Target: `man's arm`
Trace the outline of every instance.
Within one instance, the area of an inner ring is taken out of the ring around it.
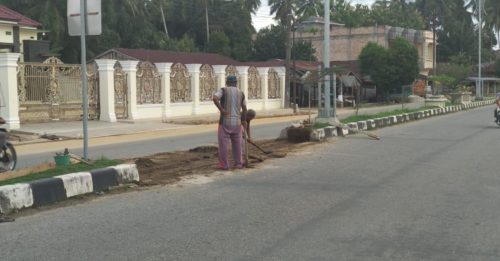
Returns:
[[[251,142],[251,137],[250,124],[250,120],[244,122],[246,122],[246,129],[248,141],[249,139]]]
[[[224,116],[228,114],[221,105],[220,102],[220,97],[222,97],[223,93],[221,88],[219,91],[218,91],[214,94],[212,99],[215,105],[218,109],[223,116],[224,114]]]
[[[242,114],[241,119],[242,124],[245,124],[246,126],[246,121],[247,109],[246,104],[244,104],[240,107],[242,108],[241,116]]]

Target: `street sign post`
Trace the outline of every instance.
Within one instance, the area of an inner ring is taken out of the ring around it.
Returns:
[[[85,23],[86,35],[100,35],[102,31],[102,25],[101,0],[67,0],[68,31],[70,36],[81,36],[82,23]],[[80,14],[80,10],[84,8],[87,10],[86,14],[85,21],[82,21]],[[80,2],[83,2],[84,7],[80,6],[83,4]]]
[[[83,150],[84,152],[83,159],[89,159],[88,154],[88,88],[86,64],[86,35],[100,35],[102,30],[101,19],[101,0],[67,0],[68,31],[70,36],[80,36],[81,40],[81,71],[83,114],[83,133],[84,139]]]

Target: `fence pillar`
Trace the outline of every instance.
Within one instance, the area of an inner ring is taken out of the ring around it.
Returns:
[[[216,75],[217,79],[217,90],[218,90],[223,87],[225,87],[226,75],[226,70],[227,66],[225,65],[214,65],[213,67],[215,75]]]
[[[122,70],[126,73],[127,77],[127,97],[128,103],[127,101],[128,118],[132,120],[138,119],[137,102],[137,82],[136,77],[137,67],[138,61],[119,61],[122,67]]]
[[[285,108],[285,79],[286,71],[284,67],[276,67],[275,70],[277,73],[279,77],[280,81],[280,94],[281,104],[281,108]]]
[[[263,100],[263,108],[265,111],[268,107],[268,88],[269,90],[268,81],[268,76],[269,68],[267,67],[259,67],[261,68],[257,68],[261,81],[261,88],[262,92],[261,93],[261,97]]]
[[[0,107],[1,105],[0,113],[1,117],[5,119],[7,129],[20,129],[19,104],[17,74],[17,69],[18,65],[17,62],[20,55],[19,53],[0,53]]]
[[[100,120],[110,122],[116,122],[115,107],[115,101],[114,97],[115,93],[114,88],[114,65],[116,64],[116,60],[110,59],[95,59],[98,66],[99,76],[99,83],[100,105]]]
[[[201,113],[200,104],[200,69],[202,65],[203,64],[186,64],[186,66],[189,72],[191,79],[191,85],[192,91],[191,95],[193,104],[193,114],[197,115]]]
[[[236,69],[237,69],[240,76],[240,81],[242,82],[238,82],[239,87],[240,85],[240,90],[242,90],[248,102],[248,72],[249,66],[237,66]]]
[[[171,103],[171,93],[170,95],[171,83],[170,79],[171,69],[173,63],[157,63],[154,65],[158,68],[157,69],[161,76],[161,89],[163,106],[162,115],[162,121],[167,121],[168,119],[171,115],[172,114],[170,105]]]

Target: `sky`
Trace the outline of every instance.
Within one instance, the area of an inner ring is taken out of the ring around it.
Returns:
[[[268,0],[261,0],[261,6],[257,11],[255,15],[252,15],[253,24],[256,30],[257,31],[272,24],[276,24],[276,23],[272,18],[270,14],[270,9],[268,5]],[[353,4],[360,4],[371,5],[376,0],[351,0],[352,5]]]

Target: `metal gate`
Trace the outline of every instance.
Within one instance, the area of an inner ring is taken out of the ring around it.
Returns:
[[[95,62],[87,66],[88,86],[89,108],[88,106],[89,119],[94,120],[98,120],[100,116],[100,109],[99,80],[99,73],[97,68],[97,64]]]
[[[72,64],[65,64],[57,58],[52,57],[41,63],[19,63],[18,70],[18,89],[20,108],[20,122],[44,122],[54,120],[62,120],[66,121],[75,120],[81,120],[82,116],[82,87],[80,75],[80,65]],[[98,98],[96,95],[98,88],[97,72],[94,70],[88,74],[89,80],[89,104],[91,104],[93,114],[98,116]],[[95,120],[95,116],[91,117]]]
[[[138,64],[136,80],[137,84],[137,104],[162,104],[161,83],[161,77],[157,69],[153,63],[149,62],[142,62]]]
[[[114,77],[115,109],[115,114],[117,119],[128,119],[128,97],[127,95],[128,91],[127,80],[127,76],[122,69],[118,62],[115,66]]]

